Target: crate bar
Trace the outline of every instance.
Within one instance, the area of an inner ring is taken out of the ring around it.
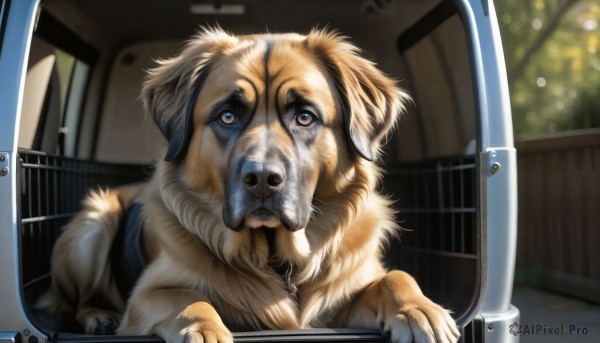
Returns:
[[[427,254],[447,257],[464,258],[464,259],[475,260],[479,257],[475,254],[462,253],[447,251],[435,250],[431,249],[421,248],[408,246],[402,249],[408,251],[421,254]]]
[[[52,215],[41,216],[28,218],[22,218],[21,221],[22,224],[27,224],[41,222],[54,220],[63,219],[67,219],[75,215],[76,213],[77,212],[73,212],[69,213]]]

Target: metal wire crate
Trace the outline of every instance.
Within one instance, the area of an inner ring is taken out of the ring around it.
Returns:
[[[19,150],[20,163],[19,167],[20,195],[20,208],[21,272],[22,278],[21,283],[26,295],[26,302],[30,302],[48,287],[50,278],[50,259],[52,248],[60,230],[81,207],[81,201],[91,189],[99,189],[139,181],[147,178],[151,170],[147,166],[101,163],[77,160],[28,150]]]
[[[475,157],[458,157],[398,164],[388,171],[383,184],[384,192],[396,199],[397,219],[405,230],[401,235],[401,239],[391,241],[385,256],[388,267],[406,270],[415,276],[428,296],[454,310],[456,319],[465,318],[474,300],[473,295],[467,292],[457,292],[457,289],[472,289],[478,285],[479,257],[477,215],[476,162]],[[20,151],[21,218],[22,286],[29,304],[50,285],[50,259],[52,247],[61,229],[80,208],[82,200],[90,190],[139,181],[149,177],[151,170],[148,166],[99,163],[54,156],[32,151]],[[43,325],[62,328],[66,332],[78,332],[77,324],[67,318]],[[453,277],[457,270],[462,270],[460,278]]]
[[[401,234],[400,239],[392,241],[385,257],[389,267],[403,269],[415,277],[424,290],[425,294],[454,311],[454,317],[460,321],[467,317],[480,289],[480,228],[477,221],[478,215],[477,162],[473,155],[399,164],[389,170],[384,180],[384,190],[396,200],[397,219],[404,230]]]

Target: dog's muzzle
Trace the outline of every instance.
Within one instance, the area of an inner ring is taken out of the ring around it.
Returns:
[[[305,227],[308,221],[307,206],[309,211],[312,199],[305,199],[300,190],[300,186],[294,172],[293,164],[285,160],[275,159],[264,161],[255,161],[242,158],[233,164],[226,186],[223,213],[224,224],[233,230],[239,231],[247,227],[252,229],[284,227],[288,230],[295,231]]]

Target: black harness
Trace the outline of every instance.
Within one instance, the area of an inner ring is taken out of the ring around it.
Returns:
[[[127,300],[131,293],[135,284],[143,272],[147,265],[147,256],[144,247],[143,222],[141,214],[143,207],[142,203],[134,202],[129,207],[125,213],[118,231],[113,242],[111,253],[111,263],[112,273],[122,299]]]

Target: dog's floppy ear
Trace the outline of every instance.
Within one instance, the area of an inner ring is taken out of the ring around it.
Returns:
[[[193,110],[196,98],[210,70],[211,62],[228,48],[237,43],[237,38],[226,33],[219,28],[214,29],[204,29],[189,41],[179,56],[169,59],[157,61],[158,66],[150,70],[142,90],[142,97],[146,113],[152,116],[159,129],[168,141],[168,147],[165,160],[169,161],[181,158],[185,155],[190,140],[193,133]]]
[[[322,30],[314,30],[306,37],[306,45],[309,50],[316,54],[332,77],[336,87],[343,113],[346,134],[350,144],[360,156],[370,161],[375,160],[379,155],[381,143],[386,134],[393,128],[400,114],[404,109],[404,102],[409,99],[408,95],[396,87],[395,82],[378,70],[371,61],[366,60],[358,55],[359,49],[336,34]]]

